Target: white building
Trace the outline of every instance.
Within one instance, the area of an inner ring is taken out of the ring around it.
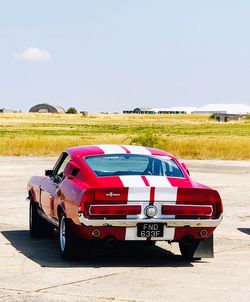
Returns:
[[[243,104],[208,104],[208,105],[201,107],[191,112],[194,114],[211,114],[215,113],[230,114],[246,114],[250,113],[250,106]]]

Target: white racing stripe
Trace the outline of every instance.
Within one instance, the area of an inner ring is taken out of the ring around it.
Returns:
[[[144,241],[143,240],[145,241],[147,239],[144,237],[137,237],[137,227],[127,227],[126,230],[125,240],[136,240],[136,241],[140,240]]]
[[[135,154],[150,155],[151,155],[151,153],[147,148],[140,146],[126,145],[122,145],[132,153]]]
[[[122,154],[126,153],[126,150],[125,150],[121,147],[117,145],[95,145],[99,148],[106,154]]]
[[[145,184],[144,187],[129,187],[128,196],[128,201],[145,201],[149,202],[150,198],[150,187],[145,187]]]
[[[128,215],[127,216],[128,219],[134,218],[132,219],[139,219],[146,218],[144,209],[148,206],[149,202],[148,202],[150,194],[150,188],[144,188],[144,193],[141,189],[143,188],[129,188],[129,192],[127,205],[128,204],[136,204],[134,203],[141,205],[141,214],[136,216]],[[142,237],[137,237],[137,227],[127,227],[126,230],[125,236],[125,240],[146,240],[146,238]],[[139,201],[141,200],[145,200],[147,201],[136,202],[134,201]],[[145,192],[145,189],[149,189],[147,190]],[[136,189],[138,190],[133,190]]]
[[[145,188],[146,186],[141,176],[135,175],[129,175],[127,176],[119,176],[125,188],[126,187],[143,187]]]
[[[145,178],[146,178],[148,182],[151,187],[166,187],[164,188],[168,187],[172,187],[172,186],[167,178],[168,177],[162,176],[145,176]]]
[[[156,203],[158,201],[172,202],[176,203],[177,195],[177,187],[164,188],[162,187],[156,187],[155,190],[155,199]]]
[[[177,189],[176,187],[173,187],[169,188],[155,188],[155,200],[154,205],[157,207],[158,213],[156,217],[157,218],[175,219],[175,215],[165,215],[161,214],[162,206],[167,204],[170,205],[174,205],[176,204],[177,194]]]
[[[141,188],[136,188],[130,187],[128,193],[128,197],[127,204],[133,205],[136,204],[141,205],[141,214],[136,216],[134,215],[127,215],[127,218],[138,218],[136,219],[142,218],[146,218],[144,211],[145,207],[148,206],[150,198],[150,189],[149,187]]]
[[[144,211],[146,207],[150,202],[150,195],[151,187],[155,187],[154,204],[158,211],[158,213],[155,218],[160,218],[158,219],[167,218],[175,218],[175,215],[162,215],[161,212],[163,204],[176,204],[177,192],[177,187],[172,187],[167,177],[155,176],[145,176],[150,186],[146,186],[141,176],[135,176],[120,176],[120,178],[124,186],[124,187],[128,187],[128,197],[127,204],[141,204],[141,215],[128,215],[127,218],[130,219],[142,218],[146,218]],[[125,240],[146,240],[146,238],[141,237],[137,237],[137,227],[126,227]],[[164,232],[163,237],[155,238],[152,237],[151,240],[173,240],[175,235],[175,228],[169,228],[166,226],[164,226]]]
[[[134,215],[127,215],[128,220],[129,219],[141,219],[146,218],[145,211],[144,211],[147,206],[148,206],[150,197],[150,189],[149,187],[141,188],[131,188],[130,186],[128,194],[128,199],[127,204],[134,205],[132,204],[137,204],[141,205],[141,214],[136,216]],[[142,237],[137,237],[137,227],[127,227],[126,230],[125,236],[125,240],[146,240],[146,238]]]
[[[137,219],[146,218],[145,214],[144,213],[145,208],[148,206],[150,198],[150,187],[145,187],[145,183],[143,187],[129,187],[127,204],[137,204],[141,205],[141,214],[136,216],[128,215],[127,216],[128,219]],[[137,237],[137,227],[127,227],[126,229],[125,240],[146,240],[146,238],[141,237]]]

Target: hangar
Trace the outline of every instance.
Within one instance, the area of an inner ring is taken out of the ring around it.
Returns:
[[[30,108],[29,112],[46,113],[65,113],[65,111],[62,107],[45,103],[41,103],[43,104],[38,104]]]

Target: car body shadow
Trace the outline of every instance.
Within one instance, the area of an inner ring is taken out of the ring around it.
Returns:
[[[238,230],[246,234],[250,235],[250,228],[238,228]]]
[[[63,260],[57,251],[57,239],[35,239],[31,238],[28,230],[13,230],[11,231],[1,231],[2,235],[6,238],[15,249],[31,260],[43,267],[114,267],[191,267],[193,266],[192,262],[183,260],[183,259],[180,255],[176,255],[156,245],[152,246],[124,244],[117,244],[112,247],[108,248],[101,245],[97,245],[93,244],[80,248],[77,259],[75,260]]]

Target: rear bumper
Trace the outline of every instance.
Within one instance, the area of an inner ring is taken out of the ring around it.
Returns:
[[[79,215],[78,213],[80,223],[86,226],[99,227],[105,227],[109,226],[114,227],[135,227],[139,223],[162,223],[166,225],[168,227],[215,227],[219,225],[223,218],[223,214],[220,215],[218,219],[172,219],[165,219],[167,218],[161,219],[129,219],[131,218],[123,219],[88,219],[84,217],[83,213],[79,212]]]

